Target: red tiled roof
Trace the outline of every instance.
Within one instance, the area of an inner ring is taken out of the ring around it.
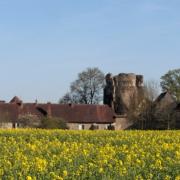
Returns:
[[[11,103],[17,104],[21,104],[22,102],[22,101],[19,97],[15,96],[15,98],[14,96],[10,102]]]
[[[36,104],[34,103],[24,103],[26,104],[21,104],[23,105],[19,107],[19,115],[26,115],[27,114],[36,115],[40,117],[44,116],[43,115],[39,109],[38,109]]]
[[[16,104],[2,103],[4,104],[0,104],[0,120],[2,121],[11,122],[15,122],[18,118],[18,106]]]
[[[108,106],[106,105],[80,105],[74,104],[70,105],[66,104],[53,104],[47,103],[49,104],[43,104],[27,103],[19,105],[20,104],[2,103],[4,104],[0,104],[0,113],[8,113],[12,121],[17,121],[19,115],[24,115],[28,114],[37,115],[38,117],[42,117],[48,115],[53,116],[51,117],[56,117],[64,119],[66,122],[71,123],[105,123],[109,124],[114,122],[113,116],[114,116],[113,110]]]
[[[56,104],[52,104],[51,107],[51,115],[54,117],[59,117],[63,119],[69,123],[113,123],[114,121],[113,117],[114,115],[113,111],[112,110],[109,106],[105,105],[80,105],[74,104],[70,105],[66,104],[59,104],[61,105]]]

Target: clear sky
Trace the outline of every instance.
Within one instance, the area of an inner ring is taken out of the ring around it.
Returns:
[[[121,72],[133,72],[139,74],[143,74],[146,80],[151,79],[159,80],[161,76],[170,69],[180,68],[180,0],[0,0],[0,82],[1,86],[0,91],[0,98],[8,101],[15,95],[19,96],[26,102],[34,102],[36,98],[41,102],[58,102],[59,98],[67,91],[71,82],[77,78],[77,74],[88,67],[98,67],[105,73],[110,72],[115,75]]]

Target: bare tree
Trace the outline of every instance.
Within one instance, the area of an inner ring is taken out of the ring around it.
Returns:
[[[31,114],[23,114],[25,115],[20,115],[18,119],[18,126],[24,128],[37,128],[39,126],[40,122],[40,118],[38,116]]]
[[[68,92],[60,99],[59,103],[62,104],[70,104],[71,103],[76,104],[80,103],[79,100],[79,99],[78,95],[76,95],[72,92]]]
[[[175,129],[176,127],[176,121],[177,117],[176,116],[176,112],[174,110],[174,106],[172,104],[168,104],[170,105],[165,106],[162,108],[157,108],[155,109],[155,113],[156,127],[158,129]]]
[[[160,83],[158,81],[154,80],[148,80],[150,81],[146,81],[144,85],[145,94],[146,98],[152,101],[153,101],[157,98],[160,93]]]
[[[159,86],[157,82],[153,80],[150,80],[145,83],[143,90],[143,92],[134,97],[131,98],[131,102],[128,114],[128,119],[132,121],[135,125],[135,128],[140,129],[152,129],[153,127],[152,128],[155,118],[155,109],[153,104],[159,93]]]
[[[132,97],[132,100],[130,105],[130,109],[128,113],[128,117],[134,124],[134,128],[139,129],[175,129],[176,127],[177,116],[174,110],[176,106],[176,102],[171,100],[172,99],[168,96],[167,100],[162,102],[158,100],[160,98],[157,98],[160,92],[159,84],[155,81],[149,81],[145,83],[144,89],[144,93],[141,93],[140,96],[136,97],[137,98]]]
[[[88,104],[98,104],[102,101],[103,93],[104,81],[104,77],[105,77],[103,72],[97,68],[87,68],[86,70],[78,74],[78,79],[74,81],[71,85],[70,89],[70,93],[65,94],[60,100],[60,103],[69,103]]]

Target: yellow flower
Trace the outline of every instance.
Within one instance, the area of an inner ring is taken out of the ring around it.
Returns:
[[[175,154],[177,159],[180,159],[180,152],[178,151],[176,151]]]
[[[71,163],[72,161],[72,159],[69,159],[68,162]]]
[[[123,163],[120,159],[119,161],[120,167],[121,165],[122,167]]]
[[[55,180],[63,180],[63,178],[59,176],[56,176]]]
[[[0,175],[1,177],[4,173],[4,171],[1,167],[0,171]]]
[[[99,173],[103,173],[103,168],[100,168],[99,171]]]
[[[122,174],[125,175],[127,174],[127,169],[124,167],[122,170]]]
[[[166,175],[164,179],[165,180],[170,180],[172,178],[170,176]]]
[[[83,153],[86,157],[88,154],[87,150],[84,149],[83,152]]]
[[[38,158],[34,159],[36,160],[35,163],[35,165],[38,171],[41,171],[39,172],[45,171],[47,164],[46,160],[44,159]]]
[[[63,172],[63,177],[65,177],[69,174],[68,173],[65,169]]]
[[[32,177],[30,176],[28,176],[27,175],[26,180],[32,180]]]
[[[171,179],[180,180],[180,177],[177,171],[172,169],[179,164],[180,156],[179,145],[180,147],[180,131],[82,131],[43,130],[22,129],[24,130],[0,130],[0,144],[1,150],[0,159],[1,163],[0,172],[0,179],[13,179],[15,178],[29,180],[42,179],[46,174],[49,179],[55,180],[76,179],[97,179],[96,174],[102,175],[107,174],[111,175],[113,179],[132,179],[132,173],[134,178],[139,180],[144,178],[148,180],[157,179],[163,179],[167,180]],[[165,172],[173,172],[173,177],[168,176]],[[3,176],[7,174],[7,178]],[[143,172],[147,172],[144,175]]]
[[[142,176],[140,175],[139,175],[135,177],[135,180],[144,180]]]
[[[89,165],[89,167],[93,167],[94,165],[94,164],[90,162]]]
[[[135,161],[139,164],[141,164],[141,161],[138,159]]]
[[[161,160],[156,160],[155,165],[158,169],[159,166],[160,168],[162,164]]]
[[[153,174],[152,173],[148,174],[148,175],[147,179],[150,180],[153,178]]]

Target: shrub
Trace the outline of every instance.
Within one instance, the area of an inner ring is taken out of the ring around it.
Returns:
[[[49,117],[44,117],[46,118],[42,118],[40,126],[40,128],[45,129],[68,129],[67,123],[62,119],[61,118]]]
[[[37,128],[39,125],[41,120],[40,119],[38,116],[31,114],[27,114],[19,116],[18,121],[18,123],[19,127],[26,128]]]

